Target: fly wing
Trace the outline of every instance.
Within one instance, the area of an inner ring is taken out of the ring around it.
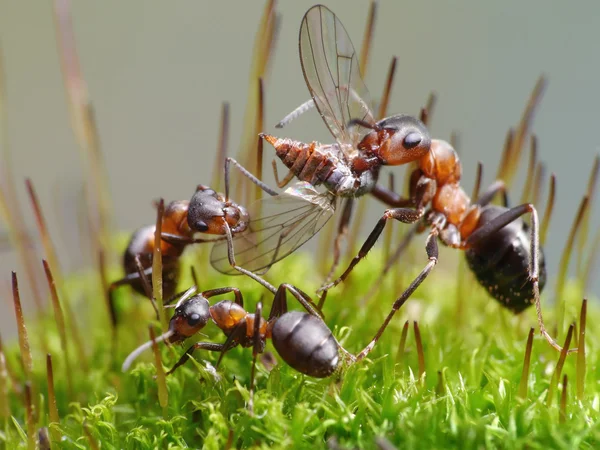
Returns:
[[[342,144],[356,146],[361,136],[368,130],[360,126],[347,127],[350,120],[359,119],[367,123],[376,124],[371,110],[368,91],[361,77],[357,55],[353,45],[341,22],[333,12],[323,5],[317,5],[309,9],[302,20],[299,39],[300,58],[305,80],[315,104],[333,136]]]
[[[233,237],[234,254],[237,265],[253,272],[266,271],[272,265],[295,251],[319,231],[331,217],[336,209],[333,199],[330,195],[320,193],[309,183],[299,182],[279,195],[260,200],[251,205],[248,209],[251,219],[247,230]],[[218,271],[225,274],[239,274],[229,263],[227,251],[227,241],[215,243],[211,253],[211,265]]]

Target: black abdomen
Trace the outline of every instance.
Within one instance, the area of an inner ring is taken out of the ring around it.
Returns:
[[[534,303],[533,283],[529,276],[529,266],[531,258],[530,230],[526,223],[520,218],[501,229],[483,243],[474,248],[470,248],[465,252],[468,265],[475,275],[480,284],[497,300],[516,315]],[[496,206],[488,206],[482,211],[479,226],[490,221],[508,209]],[[539,262],[539,288],[540,294],[546,282],[546,271],[543,251],[540,247]]]
[[[293,311],[282,315],[273,326],[272,337],[273,343],[277,351],[287,364],[296,370],[312,377],[323,378],[332,374],[337,368],[339,360],[337,343],[328,327],[317,317],[297,311]]]

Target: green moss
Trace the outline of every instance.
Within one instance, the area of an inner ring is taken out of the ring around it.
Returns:
[[[232,447],[283,448],[326,448],[328,439],[336,440],[340,446],[374,448],[377,436],[383,436],[400,448],[599,448],[600,429],[596,420],[600,406],[598,390],[598,310],[591,304],[588,313],[586,390],[583,402],[575,400],[576,358],[569,355],[563,373],[568,374],[567,420],[559,424],[559,393],[550,409],[544,401],[558,356],[537,333],[534,342],[527,400],[517,398],[527,335],[536,318],[533,307],[518,318],[505,311],[467,276],[455,276],[438,269],[426,280],[392,322],[368,360],[322,381],[302,376],[281,362],[270,371],[258,363],[254,417],[246,409],[252,351],[238,347],[225,355],[217,380],[205,363],[216,364],[217,355],[197,352],[195,359],[168,378],[169,401],[165,416],[158,402],[155,370],[150,352],[138,361],[129,373],[120,373],[120,364],[132,349],[147,339],[153,311],[147,301],[124,289],[119,292],[119,311],[122,322],[114,349],[106,309],[94,277],[72,279],[68,287],[72,299],[86,299],[74,305],[84,331],[89,368],[74,362],[74,396],[69,397],[58,335],[50,312],[41,323],[27,322],[34,351],[35,397],[40,412],[37,427],[48,426],[45,356],[39,350],[38,337],[43,335],[54,358],[54,374],[61,423],[50,425],[64,436],[59,448],[91,448],[83,426],[102,448],[195,448],[222,449],[229,443]],[[378,295],[364,306],[359,303],[379,272],[376,253],[354,274],[349,285],[332,290],[325,308],[326,321],[349,351],[360,351],[375,333],[399,290],[420,270],[417,263],[404,268],[402,286],[395,288],[393,279],[385,282]],[[321,280],[306,255],[296,254],[274,267],[269,274],[270,281],[291,281],[311,293]],[[8,383],[11,418],[0,424],[0,444],[8,448],[26,448],[25,412],[19,387]],[[248,279],[219,276],[206,267],[198,272],[204,289],[234,284],[242,289],[248,310],[262,297],[267,313],[272,300],[259,285]],[[402,327],[406,319],[418,319],[424,346],[426,376],[420,381],[412,325],[401,364],[395,361]],[[567,318],[576,320],[581,303],[577,286],[570,286],[567,301]],[[192,339],[181,348],[160,346],[165,367],[172,366]],[[6,348],[9,365],[22,377],[16,343]],[[199,339],[224,342],[223,335],[210,323]],[[545,305],[546,320],[552,331],[552,309]],[[270,343],[266,351],[275,352]]]

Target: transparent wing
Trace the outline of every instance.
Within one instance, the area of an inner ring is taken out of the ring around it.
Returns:
[[[302,21],[299,39],[300,58],[306,83],[313,99],[327,126],[338,142],[355,146],[363,134],[368,130],[359,126],[348,127],[349,120],[359,119],[372,124],[376,123],[371,110],[368,91],[361,77],[357,55],[352,43],[342,24],[332,11],[322,5],[316,5],[307,11]]]
[[[253,272],[268,268],[276,262],[284,258],[295,251],[319,231],[331,217],[335,210],[334,199],[329,195],[320,193],[309,183],[299,182],[279,195],[260,200],[251,205],[248,209],[251,219],[247,230],[234,236],[233,241],[235,258],[237,265]],[[211,265],[220,272],[227,274],[239,274],[229,264],[227,252],[227,241],[215,243],[211,253]]]

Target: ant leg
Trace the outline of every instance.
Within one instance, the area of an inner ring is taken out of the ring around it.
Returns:
[[[423,215],[423,211],[404,208],[387,209],[376,225],[359,251],[357,256],[355,256],[348,267],[339,278],[325,286],[321,287],[317,292],[324,292],[344,281],[353,269],[366,255],[371,249],[384,229],[386,224],[389,219],[396,219],[403,223],[411,224],[421,219]]]
[[[232,268],[245,275],[251,278],[260,284],[274,294],[276,294],[277,290],[274,286],[256,274],[237,265],[234,254],[233,242],[233,238],[230,227],[225,221],[225,228],[227,239],[227,247],[228,259],[230,264]]]
[[[264,349],[264,340],[260,334],[260,329],[262,317],[262,303],[259,301],[256,306],[254,317],[253,344],[253,359],[251,371],[249,397],[248,407],[250,414],[253,414],[253,403],[255,379],[257,357],[259,353],[262,353]]]
[[[229,195],[230,165],[232,164],[245,176],[253,183],[258,186],[264,191],[270,195],[275,196],[279,194],[278,192],[271,188],[251,173],[238,162],[234,159],[228,156],[225,161],[225,193],[226,201],[230,200],[229,199]]]
[[[179,367],[187,362],[194,351],[194,350],[198,349],[212,351],[224,352],[226,348],[224,344],[211,343],[207,342],[199,342],[192,345],[182,356],[179,360],[166,374],[167,375],[171,374]]]
[[[286,291],[290,292],[307,311],[311,315],[318,317],[322,319],[322,315],[311,298],[304,292],[300,289],[288,283],[282,283],[278,288],[275,295],[268,320],[271,321],[272,319],[280,317],[288,311],[287,306],[287,300]]]
[[[539,285],[539,223],[537,211],[532,203],[527,203],[512,208],[498,216],[475,231],[464,241],[463,248],[467,248],[472,247],[484,242],[492,235],[505,226],[527,213],[531,213],[530,250],[531,257],[529,267],[529,277],[532,283],[535,304],[540,332],[552,347],[561,352],[562,348],[549,334],[546,330],[543,319],[541,308]],[[576,353],[578,349],[569,349],[567,353]]]
[[[505,183],[501,180],[497,180],[491,185],[479,196],[477,201],[474,204],[481,206],[485,206],[489,204],[493,199],[497,193],[502,193],[503,197],[503,205],[506,207],[508,204],[508,198]]]
[[[355,200],[349,197],[345,202],[335,238],[334,240],[333,253],[333,260],[332,265],[323,283],[323,286],[328,284],[333,276],[336,269],[337,269],[341,255],[341,245],[342,241],[347,235]]]
[[[108,289],[111,319],[113,325],[116,325],[118,320],[115,306],[115,302],[114,291],[119,287],[127,285],[131,286],[133,283],[140,282],[143,284],[144,282],[148,283],[147,276],[152,274],[152,267],[142,270],[142,272],[139,271],[134,273],[127,274],[126,276],[111,283]],[[145,287],[143,291],[147,292]],[[148,297],[152,300],[152,296]],[[143,277],[141,276],[143,273]]]
[[[390,270],[400,258],[419,231],[419,225],[417,224],[410,229],[405,235],[392,255],[390,256],[377,280],[373,285],[371,289],[365,296],[362,301],[362,304],[366,304],[369,299],[373,297],[383,283],[383,280]]]
[[[234,302],[239,305],[243,307],[243,296],[241,292],[238,288],[232,287],[222,287],[224,288],[210,289],[212,290],[203,291],[201,295],[207,299],[211,297],[228,293],[233,292],[235,297]]]
[[[272,163],[273,172],[276,183],[279,188],[282,188],[286,186],[294,177],[294,173],[290,170],[288,172],[285,177],[281,181],[278,176],[278,171],[276,162],[275,158],[274,160],[273,158]]]
[[[374,197],[381,201],[389,206],[397,208],[400,207],[405,207],[413,205],[413,201],[409,198],[404,198],[399,195],[393,191],[380,184],[376,184],[370,192]]]
[[[426,278],[437,263],[438,259],[437,230],[432,230],[428,236],[426,242],[426,251],[429,261],[425,267],[409,286],[395,301],[390,312],[370,343],[356,356],[356,361],[359,361],[366,357],[373,348],[398,309],[402,306],[417,288]]]

